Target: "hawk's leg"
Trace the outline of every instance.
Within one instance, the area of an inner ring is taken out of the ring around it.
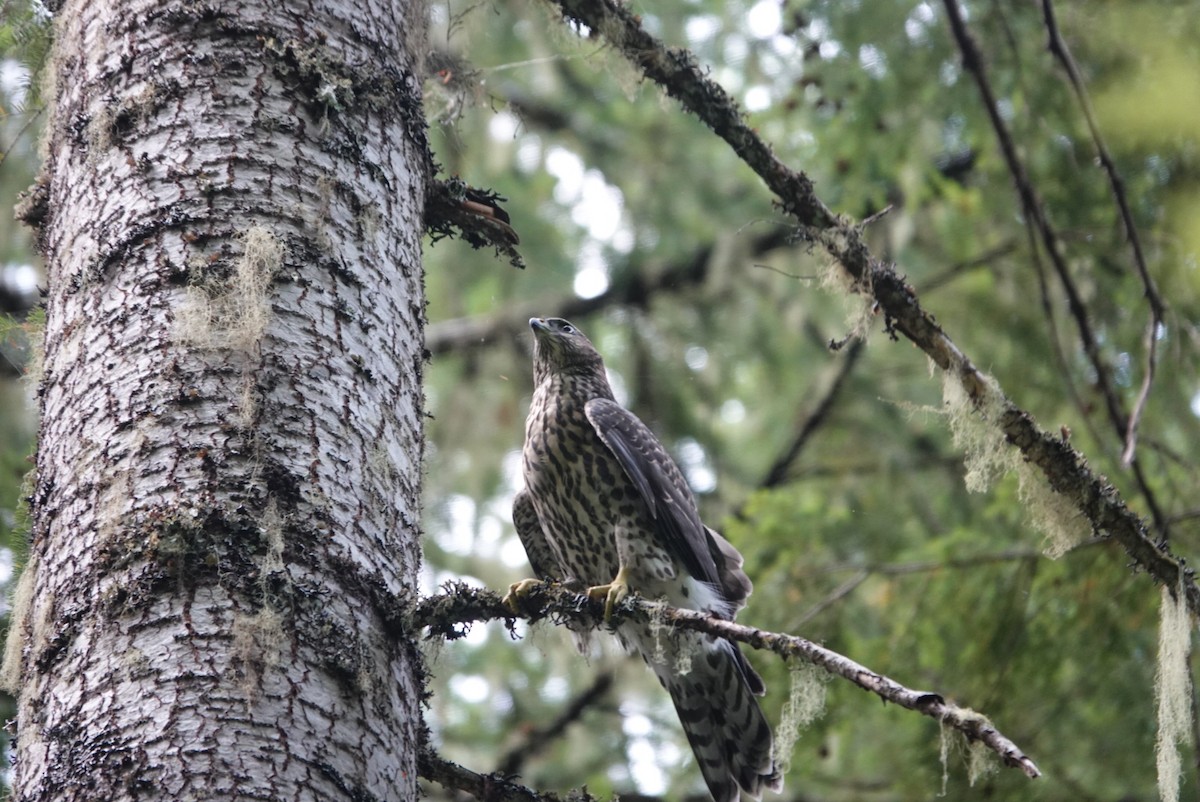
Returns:
[[[607,623],[611,617],[613,609],[623,601],[631,592],[628,582],[629,574],[626,566],[622,563],[615,578],[609,584],[590,587],[586,592],[589,598],[596,600],[604,599],[605,603],[605,611],[604,618]]]
[[[542,584],[541,580],[532,578],[528,578],[510,585],[508,591],[502,599],[502,603],[510,609],[517,613],[518,601],[525,596],[534,588]]]

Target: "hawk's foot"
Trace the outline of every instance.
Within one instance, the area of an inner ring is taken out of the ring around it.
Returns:
[[[533,588],[542,584],[541,580],[530,578],[509,585],[508,591],[502,599],[502,603],[514,612],[518,612],[518,603],[520,599],[528,594]]]
[[[594,600],[605,600],[605,606],[604,619],[606,623],[610,620],[614,608],[622,602],[632,592],[628,584],[628,575],[625,567],[621,566],[615,578],[607,585],[594,586],[587,589],[587,596]]]

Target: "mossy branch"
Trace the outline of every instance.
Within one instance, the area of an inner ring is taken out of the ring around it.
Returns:
[[[797,636],[765,631],[693,611],[667,607],[632,596],[614,610],[612,624],[628,621],[652,622],[714,635],[774,653],[786,659],[802,659],[879,696],[882,700],[924,714],[962,733],[969,741],[982,743],[1001,757],[1006,765],[1019,768],[1030,778],[1041,776],[1038,767],[1012,741],[998,731],[985,716],[947,701],[940,694],[910,689],[838,653]],[[464,637],[471,623],[503,619],[511,632],[518,618],[534,622],[545,619],[596,628],[603,625],[604,605],[559,583],[537,583],[519,597],[516,610],[503,603],[499,595],[489,590],[451,583],[442,594],[426,597],[418,603],[412,624],[429,629],[429,636],[453,639]]]
[[[888,334],[906,336],[961,386],[985,425],[996,427],[1006,441],[1019,449],[1025,461],[1039,468],[1051,487],[1083,515],[1095,532],[1118,539],[1137,567],[1146,571],[1160,584],[1173,589],[1183,587],[1189,608],[1200,616],[1200,589],[1195,584],[1193,571],[1163,545],[1154,541],[1141,517],[1130,510],[1113,484],[1090,469],[1084,456],[1059,437],[1040,428],[1029,413],[1007,400],[994,380],[978,369],[920,304],[915,291],[893,267],[873,257],[862,238],[861,225],[833,213],[817,196],[812,180],[782,163],[763,139],[748,125],[734,99],[711,78],[687,49],[669,47],[643,29],[638,15],[617,0],[546,0],[556,5],[567,19],[600,34],[627,59],[722,138],[777,196],[780,207],[799,222],[799,235],[824,248],[850,274],[853,290],[871,296],[885,315]]]
[[[476,249],[493,247],[496,253],[507,258],[512,266],[524,269],[525,263],[517,248],[519,238],[507,214],[499,204],[506,199],[493,192],[470,187],[459,179],[453,178],[445,181],[435,179],[430,182],[425,207],[425,226],[433,244],[443,238],[457,236]]]
[[[480,800],[491,802],[601,802],[598,798],[582,790],[572,790],[565,797],[555,793],[537,791],[521,785],[500,772],[482,774],[442,758],[430,749],[426,748],[418,754],[418,772],[421,777],[445,787],[462,791]]]

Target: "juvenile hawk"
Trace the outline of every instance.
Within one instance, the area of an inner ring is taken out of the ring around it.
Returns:
[[[535,390],[527,422],[522,464],[526,486],[514,499],[513,520],[535,573],[541,578],[580,582],[589,587],[589,596],[606,598],[608,611],[630,592],[731,619],[749,595],[752,585],[742,569],[742,557],[723,537],[700,522],[695,500],[677,465],[643,422],[615,402],[600,355],[584,334],[566,320],[535,318],[529,321],[535,336],[534,370]],[[771,731],[755,697],[764,693],[764,684],[733,642],[697,633],[679,632],[659,646],[646,624],[623,623],[617,634],[626,647],[641,654],[670,694],[705,781],[715,802],[737,802],[740,788],[758,799],[764,787],[779,791],[782,782],[773,758]],[[509,592],[519,594],[523,583],[517,583]]]

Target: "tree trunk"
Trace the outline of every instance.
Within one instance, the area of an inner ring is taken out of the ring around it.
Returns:
[[[424,33],[423,4],[240,1],[68,0],[57,16],[44,173],[22,210],[37,229],[50,276],[30,557],[19,590],[4,680],[20,693],[14,799],[414,799],[422,672],[414,646],[385,635],[379,592],[415,589],[419,555],[417,515],[423,438],[421,404],[423,301],[419,251],[428,160],[418,80]]]

